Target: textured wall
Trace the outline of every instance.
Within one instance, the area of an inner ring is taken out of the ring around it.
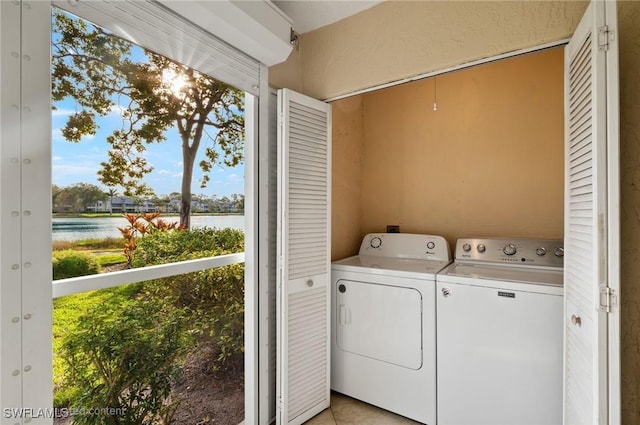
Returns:
[[[554,2],[483,2],[439,2],[435,1],[409,2],[388,1],[351,18],[303,35],[301,48],[286,63],[270,69],[270,82],[277,87],[287,86],[319,98],[328,98],[378,84],[392,81],[461,63],[570,36],[588,4],[582,1]],[[640,165],[640,48],[640,1],[619,1],[621,102],[621,169],[622,279],[621,325],[622,343],[622,424],[627,425],[640,424],[640,284]],[[345,139],[337,152],[349,152],[359,158],[363,143],[356,130],[351,147]],[[333,247],[342,257],[358,250],[352,242],[342,247],[334,235]],[[339,217],[346,222],[357,223],[362,212],[353,207],[340,212],[353,217]],[[341,200],[334,190],[334,205]],[[351,193],[357,196],[358,190],[354,186]]]
[[[562,2],[552,1],[388,1],[348,19],[303,35],[300,50],[302,57],[302,91],[314,97],[325,99],[382,83],[506,52],[565,38],[571,35],[587,3],[576,1]]]
[[[640,424],[640,287],[638,283],[640,279],[640,130],[640,70],[640,2],[626,2],[619,2],[620,64],[621,175],[621,201],[622,289],[621,317],[622,359],[622,423],[626,425]]]
[[[358,252],[362,237],[362,180],[363,158],[363,134],[362,97],[354,97],[332,103],[332,197],[333,201],[332,216],[332,260],[343,258]]]
[[[386,224],[399,224],[403,232],[441,234],[453,245],[460,237],[530,237],[563,238],[563,156],[564,152],[563,87],[563,47],[485,64],[437,77],[437,112],[432,109],[434,98],[434,77],[362,95],[363,111],[364,153],[362,185],[362,233],[385,231]],[[346,171],[334,167],[334,180]],[[333,206],[340,208],[341,199],[337,199]],[[342,137],[334,133],[334,140]]]
[[[279,88],[288,88],[299,92],[304,93],[302,82],[302,53],[300,48],[295,48],[287,59],[287,61],[269,68],[269,81],[270,87]]]

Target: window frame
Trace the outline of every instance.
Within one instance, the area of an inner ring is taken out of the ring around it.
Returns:
[[[268,98],[268,68],[256,62],[259,83],[252,85],[246,96],[245,159],[245,252],[87,277],[52,281],[51,264],[51,98],[50,51],[52,3],[22,0],[18,2],[1,2],[0,7],[0,77],[2,84],[0,88],[0,139],[3,143],[0,152],[0,161],[11,163],[10,167],[3,166],[0,187],[0,211],[2,287],[0,308],[4,314],[0,318],[0,350],[1,365],[0,404],[5,408],[23,408],[46,409],[52,407],[52,298],[63,295],[245,262],[245,364],[258,365],[258,326],[266,327],[265,316],[258,311],[258,252],[267,246],[258,247],[258,184],[259,180],[258,165],[262,161],[256,152],[262,135],[266,141],[267,111],[259,101],[259,95]],[[258,423],[258,373],[265,374],[256,367],[245,367],[245,423]],[[33,417],[31,423],[50,423],[46,417]],[[176,16],[175,27],[184,28],[185,21]],[[14,423],[16,419],[3,417],[0,423]],[[162,28],[154,27],[157,34],[162,36]],[[70,11],[83,18],[82,14]]]

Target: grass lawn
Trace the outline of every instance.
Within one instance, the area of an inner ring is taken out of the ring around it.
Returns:
[[[109,266],[126,262],[126,257],[121,252],[121,250],[119,250],[111,253],[109,252],[102,251],[98,253],[92,253],[96,256],[96,260],[101,267]]]

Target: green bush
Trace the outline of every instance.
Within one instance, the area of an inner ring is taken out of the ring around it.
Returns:
[[[166,264],[166,263],[240,252],[244,251],[244,235],[242,231],[234,229],[219,229],[203,227],[189,230],[174,230],[150,233],[137,240],[137,250],[135,258],[132,263],[132,267],[140,267],[157,264]]]
[[[236,264],[157,280],[144,285],[147,295],[151,299],[171,305],[175,309],[185,312],[188,331],[198,343],[214,345],[219,349],[219,361],[227,366],[239,364],[244,350],[244,264]],[[195,228],[197,229],[152,233],[138,240],[136,258],[133,264],[137,267],[240,252],[244,251],[244,233],[238,230],[228,229]]]
[[[70,377],[79,389],[79,396],[72,401],[73,407],[93,414],[74,416],[73,423],[80,425],[99,425],[116,424],[139,425],[169,423],[179,400],[169,400],[171,384],[179,369],[176,360],[185,350],[185,334],[181,324],[185,322],[179,309],[172,309],[168,312],[158,303],[135,299],[123,305],[104,305],[96,307],[80,318],[75,333],[67,337],[62,346],[62,356],[67,363]],[[111,408],[113,413],[104,410],[94,411],[97,406]]]
[[[143,285],[138,283],[65,296],[53,300],[53,365],[54,407],[61,408],[73,406],[83,390],[72,378],[68,368],[68,362],[65,361],[62,347],[67,339],[74,336],[80,320],[84,320],[84,316],[90,315],[92,311],[108,305],[111,312],[121,310],[123,305],[127,305],[132,299],[138,298]]]
[[[93,256],[89,253],[71,250],[65,250],[61,251],[54,251],[52,260],[53,270],[53,279],[55,280],[94,274],[99,273],[100,267]]]

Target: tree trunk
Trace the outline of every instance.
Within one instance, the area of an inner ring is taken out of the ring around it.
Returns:
[[[191,189],[191,184],[195,155],[192,155],[188,145],[185,150],[183,146],[183,171],[181,189],[181,198],[180,221],[180,227],[184,229],[190,229],[191,201],[192,196]]]
[[[183,170],[181,190],[181,199],[180,226],[184,229],[190,229],[191,201],[192,197],[191,188],[193,173],[193,169],[200,142],[202,137],[208,111],[200,111],[198,119],[183,124],[179,118],[177,121],[178,128],[182,141],[183,165]],[[192,141],[190,138],[192,134],[193,129]],[[195,123],[195,129],[192,127]]]

